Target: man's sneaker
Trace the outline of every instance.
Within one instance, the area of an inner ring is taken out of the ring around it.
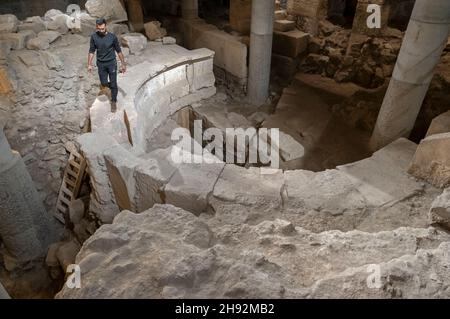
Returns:
[[[111,112],[114,113],[117,111],[117,102],[111,102]]]

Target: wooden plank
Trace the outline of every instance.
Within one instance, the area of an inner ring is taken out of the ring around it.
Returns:
[[[64,183],[65,181],[65,185],[66,184],[73,188],[76,186],[76,181],[73,181],[69,179],[65,179]]]
[[[78,169],[80,169],[80,163],[78,163],[73,160],[69,160],[69,164],[77,168]]]
[[[60,203],[61,202],[67,205],[68,207],[70,204],[70,200],[67,199],[63,197],[61,197],[60,199]]]
[[[66,174],[67,174],[74,177],[76,180],[78,176],[78,175],[77,173],[71,170],[66,170]]]
[[[55,213],[54,216],[57,220],[63,224],[65,224],[64,216],[61,214]]]

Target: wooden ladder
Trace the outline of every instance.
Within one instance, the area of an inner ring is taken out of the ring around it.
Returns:
[[[64,174],[62,184],[60,189],[56,207],[55,217],[61,222],[65,224],[69,217],[69,207],[70,203],[78,197],[80,192],[81,184],[84,178],[86,171],[86,162],[82,155],[79,154],[75,148],[69,149],[70,154],[69,158]]]

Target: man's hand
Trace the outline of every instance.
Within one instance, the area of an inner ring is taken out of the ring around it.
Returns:
[[[121,73],[126,73],[127,67],[125,66],[127,65],[122,63],[120,68],[119,71]]]
[[[93,67],[90,63],[88,66],[88,72],[91,73],[93,69]]]
[[[121,66],[119,70],[120,73],[125,73],[127,69],[126,66],[125,58],[123,52],[119,52],[118,55],[119,58],[121,63]]]

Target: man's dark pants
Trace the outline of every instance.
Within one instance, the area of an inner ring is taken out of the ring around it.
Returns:
[[[112,102],[117,102],[118,89],[117,80],[117,60],[113,60],[108,62],[97,62],[98,70],[100,81],[102,85],[110,88],[112,97],[111,98]],[[108,79],[109,76],[109,81]]]

